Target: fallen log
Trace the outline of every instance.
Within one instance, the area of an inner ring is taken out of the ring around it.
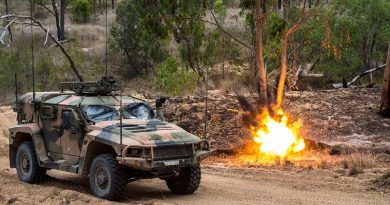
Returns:
[[[309,71],[306,70],[301,67],[303,66],[299,66],[299,67],[295,75],[296,78],[303,77],[319,78],[324,77],[324,74],[320,73],[313,73],[309,72],[310,70],[311,68],[308,69]]]
[[[337,89],[338,88],[344,88],[348,87],[354,83],[359,79],[364,76],[376,71],[383,69],[386,67],[386,64],[384,64],[375,68],[370,69],[353,78],[352,80],[345,84],[346,83],[341,83],[333,84],[332,86]]]

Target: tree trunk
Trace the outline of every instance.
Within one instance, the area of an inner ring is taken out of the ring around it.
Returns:
[[[289,36],[295,32],[302,24],[302,22],[296,24],[287,31],[284,35],[283,40],[282,38],[281,53],[281,69],[280,76],[278,84],[277,91],[276,106],[277,108],[281,107],[283,101],[284,89],[286,78],[287,69],[288,65],[287,57],[288,41]]]
[[[386,70],[385,70],[383,86],[381,98],[380,113],[385,116],[390,116],[390,45],[389,43],[388,49],[386,65]]]
[[[112,0],[112,10],[116,9],[115,8],[115,0]]]
[[[9,9],[8,0],[5,0],[5,10],[6,14],[9,14]],[[12,42],[13,37],[12,36],[12,32],[11,27],[8,27],[8,31],[10,35],[10,39]]]
[[[62,41],[65,40],[65,9],[66,5],[65,4],[65,0],[61,0],[60,11],[60,39],[58,40]]]
[[[53,11],[56,23],[57,33],[57,39],[60,40],[61,38],[61,34],[60,19],[58,11],[57,6],[56,0],[51,0]]]
[[[289,17],[289,10],[290,4],[290,0],[283,0],[282,7],[283,15],[283,19],[287,21]]]
[[[257,0],[255,6],[255,16],[256,38],[256,57],[258,73],[260,81],[260,102],[262,106],[266,106],[268,102],[267,97],[267,87],[266,72],[264,67],[263,52],[263,25],[264,21],[260,6],[260,0]]]

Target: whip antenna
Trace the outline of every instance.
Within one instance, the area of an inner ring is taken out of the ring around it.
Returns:
[[[31,31],[31,60],[32,76],[32,80],[33,98],[33,102],[35,102],[35,64],[34,47],[34,40],[33,23],[33,0],[30,0],[30,13],[31,23],[30,27]]]
[[[206,139],[207,137],[207,119],[208,103],[208,83],[209,79],[208,72],[209,68],[207,67],[206,66],[206,70],[205,85],[206,83],[205,88],[206,86],[205,91],[206,91],[205,96],[205,105],[204,122],[204,135]]]
[[[105,41],[106,41],[105,43],[106,45],[105,50],[105,75],[107,78],[108,74],[108,5],[107,0],[105,0],[105,39],[106,37]]]
[[[15,72],[14,80],[15,82],[15,106],[17,106],[18,94],[18,88],[17,77],[17,73]]]
[[[120,116],[120,151],[121,149],[120,154],[122,155],[122,133],[123,121],[122,123],[123,119],[122,121],[123,116],[123,112],[122,107],[123,107],[122,102],[122,94],[123,96],[122,90],[122,86],[120,85],[121,86],[120,89],[120,114],[119,112]]]

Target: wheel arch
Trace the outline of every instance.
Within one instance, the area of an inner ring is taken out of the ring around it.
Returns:
[[[91,164],[95,157],[101,154],[112,154],[116,156],[118,155],[113,146],[100,142],[96,141],[92,141],[87,144],[82,146],[87,146],[86,150],[82,151],[82,155],[80,159],[80,166],[79,175],[86,176],[88,176],[90,169]]]
[[[32,133],[28,132],[17,132],[13,134],[13,139],[14,140],[10,141],[9,148],[9,161],[11,169],[16,167],[15,161],[16,159],[16,155],[18,147],[24,142],[29,141],[33,141],[32,137]]]

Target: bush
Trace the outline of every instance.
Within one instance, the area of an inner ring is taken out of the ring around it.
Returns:
[[[92,6],[89,0],[77,0],[73,2],[72,20],[76,23],[87,23],[91,21],[92,17]]]
[[[166,61],[161,64],[157,67],[157,80],[158,84],[162,86],[162,88],[166,94],[174,96],[182,95],[188,93],[194,93],[197,83],[200,78],[198,74],[190,70],[179,67],[176,61],[173,57],[168,57]]]

